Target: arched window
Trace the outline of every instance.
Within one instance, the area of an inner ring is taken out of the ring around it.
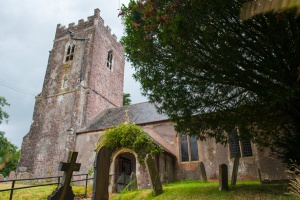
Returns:
[[[67,51],[65,59],[65,62],[73,60],[74,56],[75,49],[75,45],[73,44],[71,44],[67,46]]]
[[[107,67],[111,70],[112,70],[113,58],[113,53],[111,49],[108,53],[107,60]]]

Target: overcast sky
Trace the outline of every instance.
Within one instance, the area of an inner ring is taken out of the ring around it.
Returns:
[[[83,0],[10,0],[1,0],[0,5],[0,96],[4,96],[11,106],[2,108],[10,114],[8,125],[4,123],[0,124],[0,131],[5,131],[7,139],[19,147],[21,147],[22,139],[28,132],[31,125],[35,96],[41,92],[44,77],[48,60],[49,50],[52,50],[54,36],[57,24],[62,24],[67,27],[69,23],[75,22],[76,25],[79,19],[83,19],[86,21],[88,16],[93,16],[95,8],[99,8],[101,12],[101,16],[119,40],[123,34],[123,27],[121,23],[121,19],[117,17],[120,4],[129,2],[129,0],[93,0],[89,1]],[[124,92],[131,94],[132,103],[137,103],[147,101],[147,98],[141,96],[139,83],[136,83],[132,77],[134,71],[128,62],[125,67],[125,75]]]

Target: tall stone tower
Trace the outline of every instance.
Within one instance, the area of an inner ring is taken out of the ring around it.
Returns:
[[[117,41],[116,36],[111,34],[110,28],[104,26],[104,22],[100,15],[100,10],[95,8],[93,16],[88,17],[88,21],[79,20],[77,26],[73,22],[66,28],[58,23],[56,31],[53,47],[50,53],[44,82],[42,92],[37,96],[33,116],[33,122],[29,132],[23,139],[20,160],[18,166],[18,172],[28,172],[34,177],[42,177],[56,175],[58,174],[58,163],[66,158],[67,152],[73,148],[75,144],[75,132],[82,128],[96,116],[100,112],[107,108],[120,107],[123,103],[124,59],[124,48]]]

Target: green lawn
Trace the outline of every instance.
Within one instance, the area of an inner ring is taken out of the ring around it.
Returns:
[[[130,192],[128,191],[122,194],[113,194],[109,200],[116,200],[120,198],[122,200],[137,200],[141,199],[150,200],[196,200],[200,199],[203,200],[207,199],[208,200],[214,199],[218,200],[227,199],[231,200],[236,199],[246,200],[267,199],[273,200],[274,199],[281,199],[285,200],[290,199],[298,199],[296,198],[285,194],[286,192],[286,186],[281,184],[273,185],[260,185],[259,182],[238,182],[237,186],[233,187],[230,186],[230,191],[218,191],[218,183],[214,182],[207,183],[203,183],[199,181],[184,181],[186,182],[181,182],[170,184],[164,186],[164,193],[156,197],[153,197],[150,189]]]
[[[47,199],[47,198],[56,188],[56,186],[41,186],[43,187],[38,187],[25,189],[15,190],[13,193],[13,200],[36,200]],[[85,187],[83,186],[72,186],[73,191],[76,196],[82,196],[85,192]],[[5,200],[9,199],[10,195],[10,191],[5,191],[7,192],[0,192],[0,198],[1,200]],[[11,184],[9,184],[3,183],[5,184],[0,184],[0,189],[6,189],[11,187]],[[89,197],[92,193],[92,186],[89,186],[87,192]],[[24,186],[26,185],[17,184],[16,183],[15,188]]]
[[[293,200],[297,198],[285,194],[286,192],[286,185],[282,184],[270,184],[260,185],[259,182],[238,182],[236,187],[230,186],[230,190],[220,192],[218,189],[218,182],[213,182],[205,183],[198,181],[185,181],[164,185],[164,193],[156,197],[153,197],[150,189],[135,191],[131,192],[127,191],[122,194],[111,194],[110,200],[115,200],[119,199],[124,200],[185,200],[210,200],[214,199],[219,200],[239,200],[257,200]],[[47,196],[51,194],[56,187],[57,186],[47,186],[43,187],[39,187],[35,188],[18,190],[14,191],[14,200],[34,200],[47,199]],[[72,186],[74,193],[78,196],[82,196],[84,193],[84,187],[80,186]],[[0,200],[9,199],[10,192],[0,192]],[[88,186],[88,193],[89,199],[91,199],[92,191],[92,186]],[[11,184],[0,184],[0,189],[9,188]],[[15,187],[19,187],[22,185],[18,185]]]

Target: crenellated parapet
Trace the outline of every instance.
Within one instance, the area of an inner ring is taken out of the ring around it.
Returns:
[[[111,33],[111,29],[109,26],[105,26],[104,21],[101,17],[100,15],[100,11],[97,7],[94,11],[94,15],[92,16],[87,17],[87,21],[85,21],[82,19],[78,20],[77,26],[74,22],[70,23],[69,23],[68,27],[65,26],[61,24],[58,24],[56,30],[55,39],[53,40],[60,40],[69,36],[69,30],[74,32],[77,33],[87,30],[95,28],[97,28],[97,27],[103,30],[107,36],[108,37],[113,41],[117,43],[118,43],[116,35]]]

